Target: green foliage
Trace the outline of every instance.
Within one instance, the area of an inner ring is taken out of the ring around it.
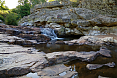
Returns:
[[[48,2],[51,2],[56,0],[48,0]]]
[[[0,0],[0,10],[6,10],[10,9],[6,6],[4,6],[5,2],[5,0]]]
[[[25,15],[26,16],[30,14],[30,4],[25,4],[24,6],[20,6],[19,11],[18,9],[20,16],[21,14],[22,19]]]
[[[5,21],[5,17],[9,14],[9,10],[0,10],[0,19],[4,22]]]
[[[4,18],[1,14],[0,16],[0,20],[4,21]]]
[[[45,0],[30,0],[31,7],[33,7],[37,4],[41,4],[47,1]]]
[[[5,22],[6,24],[11,25],[17,25],[17,21],[20,19],[20,15],[19,15],[15,13],[9,13],[6,17]]]
[[[70,4],[74,7],[78,7],[79,3],[77,2],[73,2]]]
[[[29,15],[30,13],[30,6],[31,8],[29,1],[27,0],[18,0],[19,4],[16,8],[12,9],[11,12],[17,13],[19,15],[23,18],[25,16]]]
[[[6,6],[4,6],[5,2],[5,0],[0,0],[0,19],[4,21],[5,21],[6,24],[11,25],[17,25],[17,23],[19,19],[24,17],[25,16],[29,15],[30,13],[30,8],[36,5],[36,4],[40,4],[44,2],[46,2],[46,0],[18,0],[19,4],[17,7],[11,10],[6,10],[9,8]]]

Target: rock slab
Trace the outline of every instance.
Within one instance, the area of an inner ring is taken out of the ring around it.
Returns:
[[[113,61],[112,63],[102,64],[87,64],[86,68],[90,70],[92,70],[103,67],[103,66],[114,67],[115,67],[115,63]]]

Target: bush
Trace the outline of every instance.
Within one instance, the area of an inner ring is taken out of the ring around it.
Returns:
[[[20,16],[18,14],[14,13],[9,13],[6,17],[5,22],[6,24],[11,25],[17,25],[17,23],[20,18]]]
[[[4,23],[4,18],[1,14],[0,16],[0,21],[1,19]]]

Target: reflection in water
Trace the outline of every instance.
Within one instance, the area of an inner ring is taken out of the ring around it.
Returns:
[[[95,70],[88,70],[86,67],[87,64],[105,64],[111,62],[115,62],[113,63],[117,64],[117,50],[116,46],[106,46],[110,51],[111,49],[111,53],[112,57],[110,58],[100,56],[95,59],[94,61],[90,62],[83,62],[79,60],[75,60],[70,62],[66,64],[65,65],[69,67],[70,65],[72,69],[70,70],[72,71],[76,71],[78,72],[78,76],[74,76],[71,78],[98,78],[98,76],[108,77],[113,78],[117,78],[117,73],[116,75],[117,71],[117,66],[113,68],[108,68],[110,67],[105,66],[101,68],[99,68]],[[94,45],[90,46],[92,45],[71,45],[73,46],[58,44],[54,44],[54,42],[51,44],[42,44],[34,45],[34,47],[40,51],[42,51],[46,53],[56,52],[61,51],[76,51],[80,52],[84,51],[86,52],[95,51],[99,51],[100,47],[101,46]],[[62,73],[60,74],[62,75],[66,73],[64,72]],[[32,78],[37,78],[35,77],[34,77]]]
[[[78,51],[79,52],[84,51],[88,52],[93,51],[99,51],[100,46],[96,46],[86,45],[74,45],[70,46],[68,45],[64,45],[60,44],[62,45],[58,44],[37,44],[39,45],[35,45],[35,48],[40,50],[41,51],[45,52],[46,53],[56,52],[61,51]]]
[[[87,64],[103,64],[111,62],[115,62],[116,65],[117,63],[117,50],[116,46],[111,46],[113,47],[108,46],[107,48],[112,51],[111,52],[112,57],[110,58],[100,56],[98,57],[93,61],[89,63],[87,62],[83,62],[78,60],[72,61],[67,64],[64,65],[69,66],[71,66],[73,71],[75,69],[76,72],[77,70],[79,78],[98,78],[99,75],[105,77],[113,78],[117,78],[117,66],[113,67],[115,68],[110,68],[106,66],[105,66],[101,68],[99,68],[95,70],[88,70],[86,67]]]

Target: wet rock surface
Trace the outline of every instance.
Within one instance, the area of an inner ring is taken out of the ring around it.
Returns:
[[[53,78],[57,75],[63,72],[64,71],[69,69],[69,67],[65,67],[64,65],[57,65],[56,64],[69,62],[69,61],[73,60],[78,59],[82,61],[88,61],[88,62],[92,61],[98,56],[102,55],[106,57],[111,57],[110,52],[109,50],[105,48],[101,48],[99,51],[95,52],[94,51],[88,52],[80,52],[72,51],[58,52],[48,53],[46,54],[42,52],[37,52],[39,51],[32,49],[34,48],[26,48],[16,45],[9,45],[5,43],[0,43],[0,49],[1,47],[0,52],[0,76],[4,78],[5,77],[13,76],[17,76],[26,74],[30,72],[39,72],[38,75],[40,75],[44,74],[42,78],[47,76],[50,77],[51,77],[51,73],[53,76]],[[70,77],[77,72],[70,71],[66,72],[70,74],[66,75],[61,77],[63,78],[67,77],[71,76]],[[56,65],[54,66],[50,67],[47,67],[52,65]],[[109,65],[108,63],[107,65]],[[110,65],[111,67],[111,64]],[[48,68],[45,68],[46,67]],[[15,72],[16,71],[18,72]],[[42,74],[39,74],[40,73]]]
[[[2,42],[6,42],[18,44],[25,44],[23,45],[29,44],[27,45],[37,44],[46,43],[52,39],[48,36],[41,34],[41,29],[36,27],[28,27],[24,26],[24,27],[19,26],[5,25],[0,25],[0,32],[3,34],[0,34],[1,38],[0,41]]]
[[[78,38],[80,39],[76,39],[69,41],[64,41],[65,44],[70,45],[81,45],[85,44],[90,45],[116,45],[117,43],[117,36],[115,35],[100,35],[96,36],[85,36]]]
[[[36,64],[39,68],[40,65],[41,68],[39,69],[43,68],[43,64],[45,64],[45,66],[48,62],[45,58],[43,53],[40,53],[35,50],[33,50],[30,48],[24,48],[20,46],[14,45],[9,45],[4,43],[0,43],[1,47],[0,45],[1,49],[0,54],[0,60],[1,58],[0,63],[0,76],[2,77],[7,76],[5,77],[10,76],[17,76],[25,74],[30,72],[34,70],[33,69],[37,66],[35,66]]]
[[[111,78],[109,77],[108,77],[98,76],[98,78]]]
[[[25,78],[27,77],[21,75],[25,75],[28,73],[33,72],[37,73],[40,78],[70,78],[75,75],[83,72],[76,72],[69,67],[68,67],[62,64],[67,63],[73,60],[76,60],[82,62],[89,62],[87,63],[94,61],[97,57],[102,57],[107,59],[112,58],[111,53],[112,52],[105,47],[101,47],[100,50],[96,51],[91,51],[87,52],[83,50],[82,52],[72,51],[57,51],[50,53],[46,53],[38,51],[32,48],[26,48],[16,45],[12,45],[14,44],[18,44],[22,45],[26,44],[31,45],[44,43],[48,43],[47,47],[51,44],[66,44],[70,46],[75,45],[101,45],[99,46],[106,45],[116,45],[117,41],[117,19],[116,17],[108,16],[104,16],[93,11],[85,8],[74,8],[70,6],[70,4],[69,0],[64,0],[64,2],[60,3],[57,1],[42,4],[42,5],[37,4],[32,10],[31,8],[31,14],[28,16],[23,17],[19,22],[19,26],[6,25],[2,23],[0,23],[0,43],[1,41],[0,45],[0,77],[3,78],[13,77],[16,76],[22,76],[22,77],[16,77],[19,78]],[[83,68],[78,67],[78,69],[83,69],[87,68],[90,70],[96,69],[104,66],[113,67],[114,67],[116,62],[111,62],[113,63],[99,64],[89,64]],[[84,36],[83,37],[69,41],[56,41],[56,42],[52,39],[58,38],[57,35],[61,37],[64,36],[68,36],[73,35],[75,36],[82,35]],[[80,3],[85,5],[85,1],[84,0]],[[95,77],[101,78],[105,78],[98,75]],[[6,42],[11,44],[2,43]],[[86,72],[87,74],[87,70],[85,70]],[[49,41],[52,40],[54,41]],[[89,77],[92,78],[94,77]]]
[[[79,73],[72,71],[70,71],[70,67],[67,67],[62,64],[61,64],[59,65],[58,65],[47,67],[40,72],[38,72],[38,75],[42,77],[43,78],[47,78],[45,77],[50,78],[57,78],[55,77],[60,78],[70,78],[74,75]],[[63,73],[63,74],[62,75],[62,73]],[[65,74],[64,75],[64,73],[65,73]]]
[[[86,68],[87,66],[87,69],[92,70],[100,68],[104,66],[113,67],[115,67],[115,63],[113,61],[112,63],[102,64],[87,64]]]
[[[96,57],[101,55],[107,57],[111,57],[110,52],[111,51],[105,48],[103,50],[101,47],[100,51],[94,52],[95,51],[87,52],[78,52],[74,51],[60,52],[55,52],[46,54],[46,56],[49,62],[50,60],[50,63],[55,63],[55,64],[69,61],[73,60],[78,59],[82,61],[87,61],[88,62],[93,61]]]

